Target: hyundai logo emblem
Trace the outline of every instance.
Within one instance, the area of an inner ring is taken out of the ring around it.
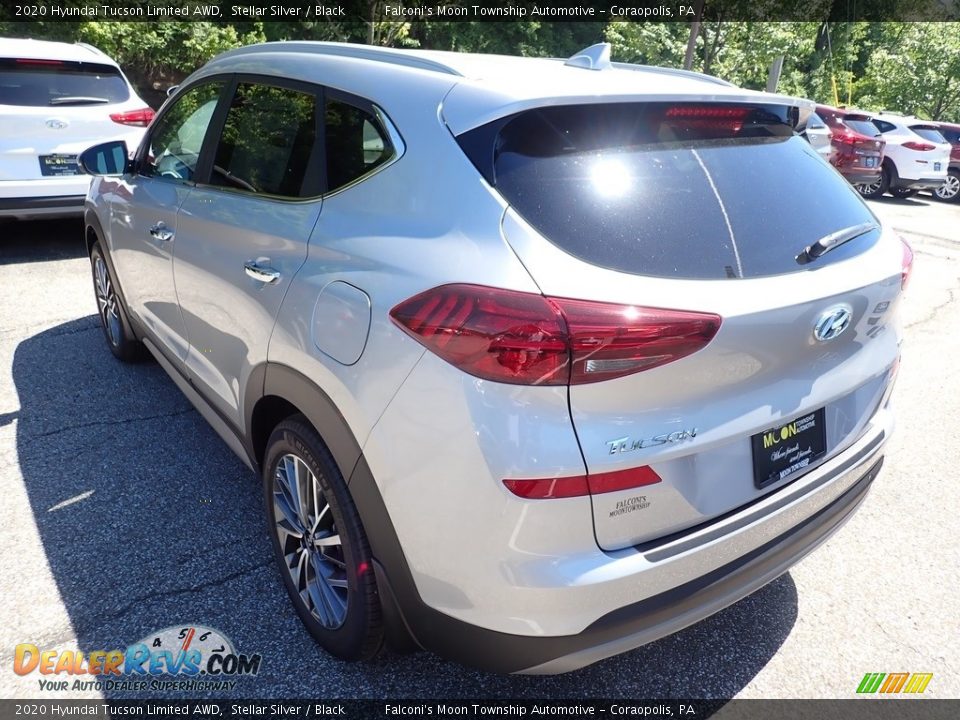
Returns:
[[[46,120],[46,126],[51,129],[59,130],[68,127],[69,123],[65,120],[54,118]]]
[[[847,328],[850,324],[852,317],[851,307],[847,306],[838,306],[829,309],[822,313],[817,320],[814,327],[814,337],[819,341],[824,342],[832,340],[841,335]]]

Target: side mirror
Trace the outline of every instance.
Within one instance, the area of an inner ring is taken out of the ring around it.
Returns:
[[[78,160],[79,168],[88,175],[102,176],[121,175],[126,173],[130,167],[127,145],[124,141],[112,141],[91,147],[79,155]]]
[[[167,88],[166,92],[166,96],[169,97],[173,95],[177,90],[179,87],[179,85],[174,85]]]

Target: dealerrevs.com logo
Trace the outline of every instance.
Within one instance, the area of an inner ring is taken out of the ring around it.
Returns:
[[[261,654],[246,655],[238,653],[229,639],[217,630],[199,625],[169,627],[151,634],[123,650],[69,651],[41,650],[37,645],[26,643],[16,645],[14,656],[14,672],[22,676],[37,673],[40,691],[110,690],[155,691],[233,691],[237,677],[257,675],[261,664]]]

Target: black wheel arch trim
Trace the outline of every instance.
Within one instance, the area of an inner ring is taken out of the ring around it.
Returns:
[[[408,649],[414,642],[403,611],[394,591],[391,578],[397,578],[405,592],[416,592],[411,573],[379,491],[362,453],[361,447],[335,403],[313,380],[289,366],[268,362],[264,367],[262,390],[258,396],[248,390],[249,400],[246,406],[246,442],[252,443],[253,414],[259,401],[268,397],[277,397],[291,404],[303,414],[318,433],[333,457],[348,487],[370,544],[388,643],[399,650]]]
[[[347,484],[361,454],[360,446],[338,408],[325,392],[306,376],[289,366],[269,362],[265,365],[262,392],[255,402],[269,396],[276,396],[292,404],[304,414],[328,447]],[[253,422],[254,403],[247,403],[247,429],[249,435]]]

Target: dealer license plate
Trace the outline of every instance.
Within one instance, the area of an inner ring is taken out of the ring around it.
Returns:
[[[56,154],[51,155],[43,155],[39,156],[40,169],[43,176],[61,176],[76,175],[80,174],[76,155]]]
[[[755,487],[761,488],[784,479],[801,474],[815,461],[826,453],[825,414],[822,408],[785,424],[764,431],[751,437]]]

